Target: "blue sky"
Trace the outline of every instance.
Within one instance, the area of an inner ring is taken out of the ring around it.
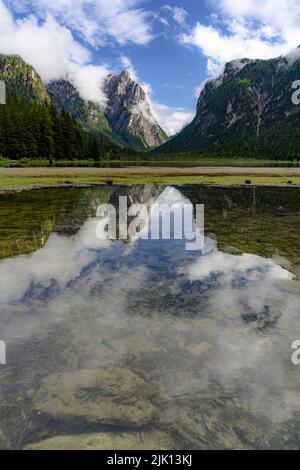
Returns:
[[[126,67],[144,87],[156,117],[169,134],[175,133],[193,117],[199,91],[205,80],[221,74],[225,62],[243,57],[256,58],[268,58],[287,53],[300,44],[299,26],[300,22],[300,9],[299,0],[244,0],[239,2],[231,0],[29,0],[0,0],[0,53],[18,53],[36,68],[45,80],[67,77],[79,90],[83,97],[105,104],[105,96],[99,87],[107,73],[120,71]]]
[[[158,20],[153,22],[154,39],[145,46],[134,44],[128,44],[122,47],[122,53],[130,58],[141,80],[151,84],[155,99],[169,106],[182,107],[193,109],[197,100],[194,91],[206,76],[206,59],[196,47],[188,47],[180,44],[180,35],[189,31],[190,25],[194,24],[196,18],[205,21],[209,10],[194,0],[170,2],[156,0],[155,2],[146,2],[145,6],[147,5],[160,15],[161,19],[167,21],[168,25],[161,24]],[[180,24],[173,17],[176,13],[165,7],[172,5],[183,9],[187,12],[186,19],[186,24]],[[113,56],[116,68],[121,67],[118,63],[119,47],[104,51],[100,54],[109,61]]]

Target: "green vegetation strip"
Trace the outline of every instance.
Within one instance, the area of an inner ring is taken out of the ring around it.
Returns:
[[[50,161],[46,159],[31,159],[25,158],[17,160],[11,160],[0,157],[0,168],[53,168],[57,167],[64,168],[72,167],[73,168],[81,167],[94,168],[92,167],[102,168],[131,167],[143,166],[154,167],[179,167],[183,168],[194,167],[234,167],[277,168],[300,168],[300,161],[254,159],[228,158],[216,157],[208,156],[206,157],[200,154],[173,154],[159,155],[148,153],[137,153],[137,155],[126,155],[127,159],[115,159],[115,155],[112,155],[110,160],[106,160],[96,161],[91,159],[85,160],[62,160]]]
[[[29,189],[35,187],[59,186],[67,184],[75,184],[140,183],[187,184],[206,184],[229,185],[254,184],[257,185],[272,184],[300,184],[300,169],[280,168],[179,168],[126,168],[122,169],[118,168],[113,169],[99,168],[2,168],[0,171],[0,190],[15,189]]]

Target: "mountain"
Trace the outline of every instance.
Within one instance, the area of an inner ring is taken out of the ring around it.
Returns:
[[[141,86],[132,80],[129,72],[125,71],[118,75],[109,75],[105,81],[104,90],[107,95],[108,100],[105,110],[95,103],[82,99],[79,93],[72,84],[65,80],[54,81],[48,84],[48,91],[54,103],[59,110],[64,109],[83,125],[84,128],[98,136],[104,138],[142,150],[161,145],[167,141],[167,136],[154,119],[150,106],[147,100],[146,95]]]
[[[124,142],[133,147],[141,149],[145,149],[161,145],[167,141],[168,137],[156,121],[153,115],[145,93],[140,85],[133,81],[128,71],[124,71],[119,75],[109,75],[105,82],[104,90],[107,95],[108,100],[107,105],[105,110],[105,114],[112,129]]]
[[[28,102],[44,103],[50,106],[54,104],[60,114],[63,110],[78,122],[84,130],[92,134],[101,140],[122,146],[126,145],[140,150],[144,150],[161,145],[167,141],[167,136],[154,119],[145,93],[141,87],[131,79],[129,72],[123,72],[119,75],[109,75],[105,82],[105,90],[108,99],[106,108],[104,109],[96,103],[82,99],[78,91],[71,83],[66,80],[53,81],[45,85],[39,75],[32,66],[28,64],[19,56],[0,55],[0,79],[5,82],[8,96],[18,97]]]
[[[234,156],[277,158],[287,159],[300,158],[300,105],[295,105],[292,100],[292,96],[295,90],[292,89],[293,82],[300,79],[300,47],[286,56],[268,60],[254,60],[244,59],[227,63],[223,74],[215,80],[208,81],[199,97],[195,119],[176,136],[156,151],[161,152],[186,152],[197,151],[221,155]]]
[[[102,133],[110,132],[109,126],[102,112],[95,106],[89,103],[85,104],[83,117],[80,113],[76,118],[71,113],[54,104],[43,81],[33,67],[26,63],[18,56],[12,56],[0,55],[0,80],[5,82],[7,93],[7,99],[6,104],[0,106],[0,158],[8,159],[16,161],[24,159],[33,160],[46,160],[51,161],[64,160],[68,161],[92,159],[96,161],[113,158],[118,159],[127,156],[127,149],[103,139],[99,139],[102,135],[93,131],[93,127],[104,129]],[[65,103],[70,111],[76,109],[76,102],[71,99],[78,96],[70,84],[68,89],[70,102],[66,99]],[[82,125],[84,116],[89,125]],[[83,104],[81,100],[79,108]],[[83,119],[81,123],[79,117]]]
[[[8,96],[21,96],[30,101],[45,102],[50,103],[50,99],[46,88],[41,78],[34,68],[25,62],[24,62],[22,58],[18,56],[9,56],[0,54],[0,80],[5,81]]]
[[[75,118],[88,131],[103,139],[117,142],[119,139],[112,131],[106,118],[100,106],[95,103],[82,99],[79,93],[71,83],[65,80],[51,81],[47,86],[48,91],[51,98],[56,107],[60,111],[63,109]]]

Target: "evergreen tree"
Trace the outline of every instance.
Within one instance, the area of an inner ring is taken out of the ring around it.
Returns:
[[[65,111],[58,112],[54,106],[45,102],[30,101],[14,96],[9,96],[6,105],[0,105],[0,155],[11,160],[19,160],[24,158],[33,159],[44,159],[52,162],[56,160],[93,160],[98,162],[104,159],[113,159],[140,158],[145,158],[142,153],[129,149],[125,149],[108,141],[104,141],[92,133],[87,131],[72,117]]]

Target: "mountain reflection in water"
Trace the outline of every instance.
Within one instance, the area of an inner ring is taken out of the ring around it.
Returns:
[[[0,368],[1,399],[0,448],[165,449],[199,449],[298,448],[300,435],[300,377],[298,368],[291,363],[291,343],[300,337],[300,297],[298,276],[299,241],[294,236],[300,225],[300,192],[295,188],[292,199],[283,194],[284,189],[238,189],[191,187],[173,188],[148,185],[129,188],[116,187],[74,192],[74,204],[68,191],[35,192],[27,208],[36,224],[34,200],[44,194],[46,200],[51,197],[51,226],[36,249],[26,249],[17,256],[0,261],[0,338],[7,344],[7,366]],[[99,202],[117,202],[118,196],[127,194],[132,202],[147,202],[159,199],[167,202],[205,204],[207,232],[203,252],[185,251],[185,240],[144,240],[140,238],[127,243],[97,240],[95,210]],[[12,224],[7,216],[0,224],[0,231],[6,234]],[[13,256],[11,243],[4,237],[1,244],[10,247],[9,256]],[[26,219],[26,238],[30,239],[30,219]],[[281,233],[269,229],[276,227],[281,217]],[[14,236],[21,237],[22,230],[17,230],[14,222]],[[11,194],[16,209],[19,200]],[[71,230],[72,220],[76,220],[76,229]],[[249,250],[245,250],[245,243],[249,238]],[[40,226],[49,227],[43,219]]]

